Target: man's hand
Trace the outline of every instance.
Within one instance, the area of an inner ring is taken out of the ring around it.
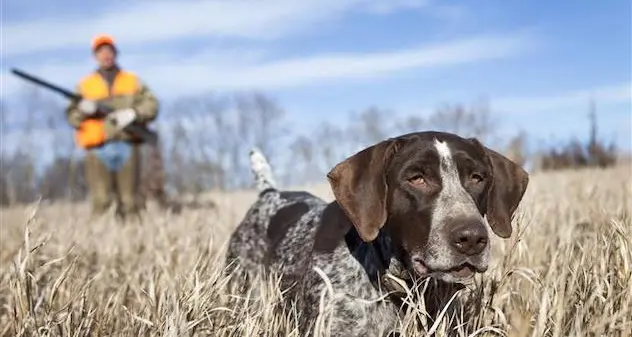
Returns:
[[[84,114],[90,116],[96,113],[98,108],[96,101],[83,99],[79,102],[78,107],[78,109]]]
[[[107,118],[114,126],[120,130],[124,128],[128,125],[132,123],[136,118],[136,110],[129,108],[125,109],[117,110],[109,114],[108,114]]]

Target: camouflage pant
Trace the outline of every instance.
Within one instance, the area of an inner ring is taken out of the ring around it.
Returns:
[[[102,154],[96,151],[87,151],[85,159],[85,175],[90,192],[92,201],[92,214],[95,216],[100,215],[108,210],[113,200],[116,200],[116,215],[124,219],[139,215],[138,184],[139,186],[140,160],[139,145],[128,145],[124,159],[113,168],[111,161],[105,160]]]

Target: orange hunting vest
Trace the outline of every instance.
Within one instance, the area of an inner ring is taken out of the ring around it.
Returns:
[[[79,94],[85,99],[97,101],[104,100],[114,96],[123,96],[134,95],[138,93],[140,89],[140,81],[134,74],[124,71],[120,71],[116,76],[110,89],[107,82],[102,77],[99,73],[95,72],[89,75],[80,82],[79,89]],[[75,138],[78,145],[83,148],[90,148],[104,144],[106,140],[106,136],[103,119],[85,119],[76,131]]]

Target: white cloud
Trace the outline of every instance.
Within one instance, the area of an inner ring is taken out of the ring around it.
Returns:
[[[632,83],[617,84],[575,91],[559,93],[554,95],[527,97],[508,97],[493,99],[492,104],[494,109],[499,111],[511,113],[521,113],[544,112],[580,106],[587,106],[592,99],[597,104],[606,104],[627,103],[632,100]]]
[[[122,46],[140,44],[156,43],[188,38],[210,37],[223,38],[268,39],[297,33],[322,21],[334,19],[346,12],[358,10],[383,13],[387,13],[399,9],[409,9],[423,6],[427,2],[423,0],[235,0],[221,0],[164,1],[141,1],[114,5],[100,15],[91,15],[69,11],[64,15],[24,22],[4,23],[2,33],[4,41],[2,55],[9,56],[66,48],[78,48],[85,49],[92,36],[101,33],[109,33],[116,37]]]
[[[288,59],[244,65],[237,65],[232,69],[210,67],[203,64],[188,63],[182,69],[178,66],[170,66],[171,70],[181,72],[189,82],[183,85],[191,85],[190,90],[195,91],[201,84],[216,89],[275,88],[308,85],[347,79],[368,78],[387,75],[400,71],[431,67],[449,66],[516,55],[531,46],[531,40],[522,36],[495,36],[493,37],[482,37],[453,41],[437,45],[378,53],[328,54],[296,59]]]
[[[387,14],[397,10],[406,9],[415,9],[426,6],[428,5],[429,1],[423,0],[374,0],[370,1],[365,1],[368,11],[375,13]]]
[[[125,56],[122,60],[122,65],[136,72],[160,93],[174,95],[199,93],[212,90],[223,90],[274,89],[304,86],[354,79],[363,79],[387,76],[403,71],[433,67],[446,67],[475,62],[502,58],[520,54],[534,46],[534,41],[530,36],[522,34],[475,37],[433,45],[385,52],[365,53],[325,54],[299,58],[288,58],[269,61],[260,56],[265,55],[258,51],[208,51],[182,58],[176,54],[159,54],[151,53]],[[88,60],[84,63],[64,63],[60,61],[27,65],[25,69],[41,76],[52,80],[61,79],[76,81],[93,67]],[[12,93],[11,88],[17,88],[15,79],[6,79],[4,95]],[[60,84],[73,85],[66,82]]]
[[[3,25],[3,59],[30,72],[70,88],[94,66],[92,60],[79,58],[79,54],[84,54],[90,40],[95,34],[106,32],[115,36],[122,50],[121,61],[123,66],[136,72],[161,94],[173,96],[197,93],[211,90],[272,89],[303,86],[352,79],[386,76],[397,72],[428,67],[441,67],[504,57],[520,53],[532,45],[532,39],[524,34],[475,37],[432,45],[389,51],[357,53],[322,53],[299,58],[270,57],[262,44],[249,43],[296,34],[311,28],[320,28],[325,21],[332,22],[351,12],[367,12],[375,14],[386,14],[401,10],[423,9],[430,12],[436,5],[426,0],[216,0],[185,0],[176,2],[163,0],[130,2],[116,1],[101,14],[87,15],[84,7],[71,6],[69,11],[23,22],[10,22]],[[10,96],[25,84],[11,75],[0,73],[0,96]],[[178,50],[182,41],[194,42],[198,45],[212,41],[206,49],[187,54]],[[227,50],[224,42],[236,43],[247,48]],[[37,51],[38,58],[21,57]]]

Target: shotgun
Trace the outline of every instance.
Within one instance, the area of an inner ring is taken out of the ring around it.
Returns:
[[[76,93],[26,73],[18,69],[13,68],[11,72],[15,75],[27,81],[41,86],[61,95],[67,99],[77,102],[82,101],[82,96]],[[158,139],[157,133],[143,126],[136,123],[132,123],[124,128],[123,130],[151,144],[156,144]],[[113,108],[105,104],[97,102],[97,110],[100,114],[101,117],[108,114],[113,111]]]

